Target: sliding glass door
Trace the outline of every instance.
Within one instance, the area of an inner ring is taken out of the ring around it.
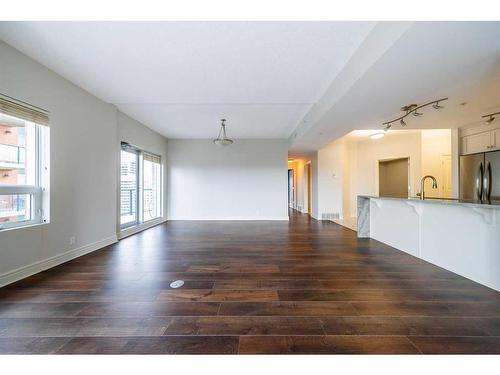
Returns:
[[[141,150],[126,143],[122,143],[120,169],[120,226],[122,229],[162,217],[162,186],[161,182],[162,170],[160,156],[155,155]]]
[[[155,155],[144,153],[143,156],[143,167],[142,171],[143,175],[143,218],[144,222],[157,218],[161,216],[161,167],[160,158]]]
[[[126,149],[122,148],[121,153],[120,178],[120,227],[125,228],[139,223],[139,153],[134,150]]]

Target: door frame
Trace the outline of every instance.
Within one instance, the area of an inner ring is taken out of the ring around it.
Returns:
[[[138,225],[140,222],[140,210],[141,212],[140,201],[141,201],[140,197],[141,177],[142,179],[140,165],[141,159],[139,150],[124,144],[122,143],[120,150],[135,155],[137,167],[136,168],[136,182],[135,187],[136,191],[135,208],[136,206],[135,220],[124,224],[119,223],[120,230],[126,229],[130,227]],[[120,195],[119,218],[121,221],[121,177],[120,182],[119,189]],[[121,167],[121,157],[120,159],[120,169]]]
[[[311,162],[307,162],[305,166],[306,170],[306,175],[307,203],[307,213],[312,216],[312,179],[311,166]]]

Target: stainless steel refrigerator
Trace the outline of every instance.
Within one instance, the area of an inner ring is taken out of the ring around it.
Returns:
[[[482,203],[500,203],[500,151],[490,152],[460,156],[460,188],[459,186],[460,199],[473,202]]]

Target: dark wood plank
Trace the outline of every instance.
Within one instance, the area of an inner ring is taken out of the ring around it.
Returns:
[[[162,337],[89,337],[73,338],[58,350],[56,354],[236,354],[238,349],[238,337],[231,336],[227,337],[223,336],[164,336]]]
[[[244,354],[376,354],[419,354],[418,349],[405,337],[349,336],[242,336],[240,339],[239,353]]]
[[[35,318],[21,318],[19,319],[0,319],[0,337],[69,337],[92,336],[162,336],[173,318]]]
[[[412,336],[408,338],[424,354],[500,354],[500,337],[443,337],[421,336]]]
[[[311,317],[268,317],[270,316],[259,317],[239,316],[241,317],[229,316],[219,316],[215,317],[179,317],[173,318],[165,332],[165,335],[323,335],[324,331],[321,323],[319,319]]]
[[[500,311],[500,302],[496,301],[492,302],[427,302],[387,302],[369,301],[371,302],[350,302],[355,308],[359,315],[379,315],[402,316],[480,316],[498,316]]]
[[[166,290],[161,292],[157,301],[235,301],[278,301],[279,299],[277,291],[269,290],[192,290],[179,289],[175,290]]]
[[[481,326],[481,322],[474,318],[440,317],[406,317],[402,316],[380,317],[320,317],[322,324],[327,335],[419,335],[452,336],[487,336],[487,330]]]
[[[0,354],[49,354],[54,353],[67,343],[70,339],[69,338],[37,337],[27,337],[23,338],[0,338]]]
[[[432,302],[485,302],[500,301],[500,293],[489,290],[478,290],[448,289],[414,289],[410,290],[400,289],[332,289],[319,289],[315,290],[279,290],[278,292],[280,301],[406,301],[423,302],[427,301]]]
[[[353,315],[358,315],[353,306],[346,302],[282,302],[278,303],[266,302],[222,302],[219,311],[219,315],[232,315],[237,316],[241,315],[260,316],[280,315],[285,316],[315,316],[334,315],[338,316]]]

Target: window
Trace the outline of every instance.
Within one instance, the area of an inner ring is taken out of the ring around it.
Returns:
[[[122,229],[149,221],[158,218],[162,216],[162,208],[161,160],[159,156],[143,151],[126,143],[122,143],[120,170],[120,225]]]
[[[48,116],[44,111],[36,109],[7,97],[0,96],[0,230],[11,228],[48,222],[48,180],[48,153],[49,139]]]

